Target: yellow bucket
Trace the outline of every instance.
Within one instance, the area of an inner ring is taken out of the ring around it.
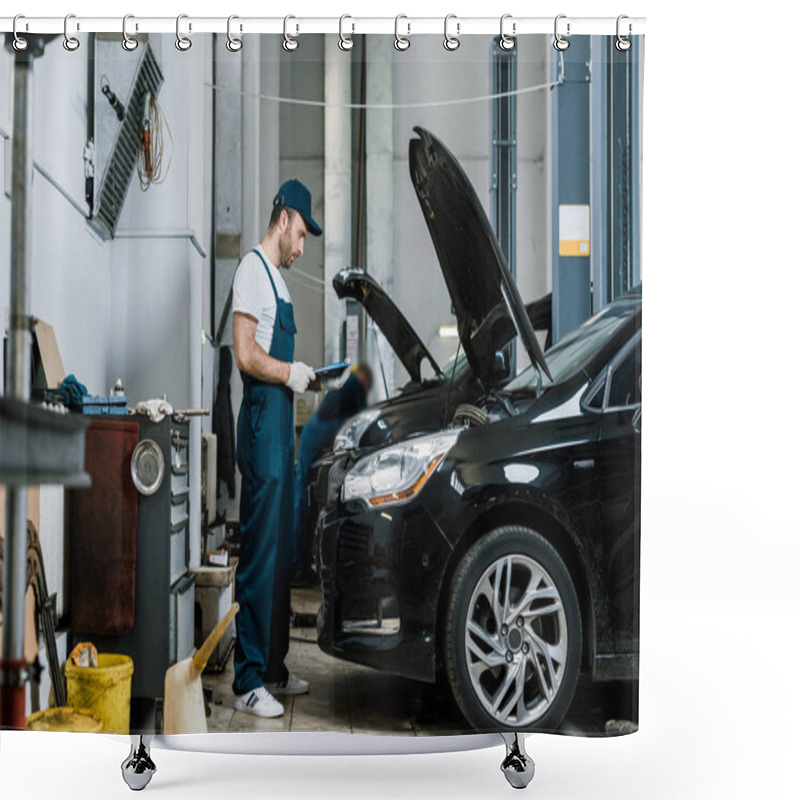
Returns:
[[[68,660],[65,666],[67,685],[68,704],[73,708],[87,708],[101,719],[104,731],[125,734],[129,733],[130,714],[131,680],[133,672],[133,660],[128,656],[119,654],[99,653],[97,667],[78,667]]]
[[[88,709],[77,709],[69,707],[57,707],[33,713],[26,721],[26,729],[32,731],[70,732],[93,733],[103,731],[102,721]]]

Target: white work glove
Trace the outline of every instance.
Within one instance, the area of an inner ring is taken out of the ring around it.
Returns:
[[[286,385],[296,394],[302,393],[306,391],[310,382],[314,380],[315,376],[314,370],[310,367],[302,362],[292,362],[290,366],[290,373]]]

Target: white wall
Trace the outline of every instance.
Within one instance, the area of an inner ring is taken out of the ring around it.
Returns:
[[[29,311],[53,325],[66,371],[73,372],[92,392],[100,394],[108,390],[107,380],[106,347],[97,345],[109,338],[109,305],[111,286],[111,248],[101,244],[89,230],[82,215],[38,172],[34,172],[32,187],[32,228],[29,285]],[[85,208],[82,152],[87,136],[87,52],[68,53],[56,43],[48,46],[43,57],[35,61],[33,76],[34,98],[32,149],[34,160],[47,170],[81,207]],[[11,198],[3,194],[0,204],[2,243],[0,266],[4,322],[7,326],[9,290]],[[13,72],[11,56],[4,47],[0,56],[0,78],[3,88],[0,98],[0,124],[11,134]]]
[[[187,238],[122,238],[128,233],[180,233],[192,230],[209,247],[203,216],[203,179],[208,166],[203,147],[208,133],[198,129],[198,116],[208,98],[203,86],[203,38],[187,53],[178,53],[169,36],[160,58],[166,79],[159,98],[172,132],[175,150],[165,182],[142,193],[135,174],[120,217],[117,240],[102,243],[74,207],[37,171],[33,180],[33,226],[29,310],[54,326],[66,372],[74,372],[92,394],[105,394],[118,376],[122,377],[131,401],[166,394],[177,405],[189,403],[188,314],[190,269],[200,268],[201,257]],[[69,54],[54,43],[35,61],[33,158],[85,209],[82,153],[86,138],[88,47]],[[0,199],[0,270],[4,311],[8,304],[10,197]],[[5,49],[0,56],[0,127],[10,132],[11,57]]]
[[[91,231],[85,219],[53,185],[35,171],[32,186],[33,231],[29,283],[29,311],[53,325],[66,373],[74,373],[92,394],[106,394],[118,376],[123,379],[129,403],[166,394],[175,407],[186,407],[200,402],[200,297],[203,260],[188,238],[120,238],[104,243]],[[153,43],[166,79],[158,99],[171,129],[174,151],[165,181],[143,193],[134,174],[117,231],[177,235],[193,231],[206,252],[210,252],[207,209],[210,129],[203,123],[212,97],[204,85],[211,39],[199,36],[190,51],[181,54],[174,48],[174,36],[166,35]],[[85,41],[77,52],[66,52],[56,39],[34,63],[33,157],[77,204],[85,209],[83,150],[87,137],[89,47]],[[0,299],[7,328],[10,260],[10,199],[4,192],[0,198]],[[59,514],[42,515],[41,531],[48,571],[64,572],[58,540],[64,537]],[[11,135],[12,57],[4,47],[0,53],[0,128]],[[193,488],[192,525],[195,541],[199,541],[199,459]],[[200,422],[193,424],[192,437],[199,446]],[[6,163],[0,166],[0,186],[6,179]]]
[[[160,59],[165,78],[158,100],[168,121],[175,148],[165,181],[142,192],[137,177],[133,178],[118,225],[118,238],[109,245],[112,252],[111,306],[114,316],[112,325],[110,379],[121,374],[131,401],[166,395],[175,408],[191,405],[190,364],[190,283],[192,272],[202,271],[203,259],[186,234],[193,232],[209,254],[209,237],[205,227],[203,197],[204,179],[211,166],[206,157],[205,144],[209,136],[203,129],[202,110],[209,97],[204,87],[205,49],[210,55],[210,37],[200,37],[192,49],[183,54],[175,48],[171,37],[162,37]],[[194,320],[191,345],[200,347],[199,320]],[[148,238],[125,238],[131,232]],[[157,238],[165,233],[181,238]],[[121,326],[120,336],[115,335],[117,325]]]

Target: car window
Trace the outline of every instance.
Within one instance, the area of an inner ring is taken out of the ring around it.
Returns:
[[[442,374],[446,379],[450,379],[454,374],[458,374],[467,364],[467,357],[462,349],[458,348],[454,354],[450,357],[442,369]]]
[[[630,352],[614,369],[611,375],[609,389],[607,407],[614,408],[635,406],[641,403],[641,344],[639,340]]]
[[[608,306],[583,323],[580,327],[565,336],[544,354],[553,379],[552,383],[557,384],[568,379],[581,369],[597,354],[630,319],[639,307],[628,303]],[[531,365],[506,386],[507,391],[515,391],[535,385],[537,375]],[[545,376],[542,386],[547,387],[551,382]]]
[[[599,384],[598,384],[591,397],[591,398],[587,404],[589,408],[592,408],[598,410],[602,410],[605,393],[605,377]]]

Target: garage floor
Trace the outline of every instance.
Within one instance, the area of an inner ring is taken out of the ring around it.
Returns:
[[[281,718],[265,719],[233,710],[233,656],[229,658],[224,673],[204,675],[204,684],[213,688],[212,712],[208,722],[208,732],[291,731],[315,731],[417,735],[449,734],[470,731],[448,692],[434,685],[388,675],[372,669],[333,658],[323,653],[316,644],[315,628],[296,628],[291,631],[290,649],[287,661],[289,669],[310,682],[308,695],[280,698],[286,710]],[[566,733],[604,733],[612,707],[619,718],[619,708],[630,709],[632,694],[630,685],[613,683],[593,687],[587,682],[580,682],[572,709],[561,729]],[[295,612],[315,614],[320,602],[319,590],[314,589],[292,589],[292,607]]]

